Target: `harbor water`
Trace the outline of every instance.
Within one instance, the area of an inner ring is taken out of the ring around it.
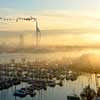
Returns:
[[[77,94],[79,97],[81,92],[82,92],[83,88],[89,84],[89,79],[88,81],[89,74],[84,74],[80,76],[79,77],[76,81],[68,81],[64,80],[64,85],[62,87],[58,86],[54,87],[48,87],[47,90],[42,90],[38,91],[36,96],[34,97],[30,97],[28,94],[26,97],[22,98],[13,96],[13,94],[15,91],[15,86],[12,87],[6,90],[4,90],[0,91],[0,100],[67,100],[67,96],[75,94]],[[91,88],[95,89],[96,91],[96,87],[94,75],[92,75],[92,79],[90,80],[91,82]],[[28,85],[25,83],[21,83],[20,85],[16,86],[16,89],[19,89],[23,87],[25,87]]]

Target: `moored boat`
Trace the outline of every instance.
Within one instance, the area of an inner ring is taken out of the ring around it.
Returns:
[[[28,94],[23,90],[16,90],[14,94],[14,96],[24,97]]]
[[[80,97],[76,96],[78,95],[74,95],[72,96],[67,96],[67,100],[80,100]]]

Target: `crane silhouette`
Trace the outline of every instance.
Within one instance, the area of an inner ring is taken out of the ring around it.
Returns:
[[[22,21],[31,21],[35,22],[35,31],[36,35],[36,39],[35,43],[36,41],[35,45],[38,49],[41,37],[41,32],[39,28],[39,24],[37,19],[38,18],[34,17],[31,16],[26,18],[22,17],[19,17],[15,19],[13,18],[4,18],[0,17],[0,23],[5,22],[9,22],[13,21],[17,22]]]

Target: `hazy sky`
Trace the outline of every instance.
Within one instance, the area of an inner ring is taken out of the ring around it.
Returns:
[[[57,9],[62,10],[60,9],[69,10],[98,10],[100,9],[99,5],[100,7],[100,0],[0,0],[0,7],[3,8],[8,8],[20,10],[28,10],[26,11],[35,10],[44,10],[51,9],[49,10],[53,9],[54,11],[54,9],[59,10]]]
[[[23,16],[25,17],[30,16],[36,16],[38,17],[39,25],[41,30],[68,30],[68,29],[72,30],[65,33],[61,32],[61,34],[56,35],[57,33],[57,32],[52,35],[49,34],[51,34],[50,32],[46,32],[48,35],[48,37],[46,37],[48,41],[48,43],[52,44],[52,41],[56,43],[54,44],[73,44],[77,43],[82,44],[96,44],[97,42],[100,43],[100,4],[100,0],[0,0],[0,16],[3,17],[14,17],[12,18]],[[13,34],[17,32],[15,31],[28,31],[33,30],[33,32],[35,27],[34,23],[30,22],[20,22],[16,23],[12,22],[13,23],[8,23],[4,22],[6,23],[0,23],[0,34],[4,34],[3,37],[4,36],[9,36],[11,35],[7,35],[8,33],[2,31],[8,31],[12,33],[12,31],[14,31]],[[77,32],[81,34],[77,36]],[[42,40],[45,44],[45,42],[42,38]],[[68,35],[71,34],[70,36]],[[26,39],[29,40],[31,39]],[[60,41],[58,42],[55,41]],[[55,39],[56,36],[56,40]],[[91,31],[92,30],[94,31]]]

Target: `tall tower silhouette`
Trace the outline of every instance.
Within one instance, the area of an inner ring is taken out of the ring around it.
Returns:
[[[36,47],[39,47],[41,37],[41,33],[39,28],[37,20],[36,21]]]

